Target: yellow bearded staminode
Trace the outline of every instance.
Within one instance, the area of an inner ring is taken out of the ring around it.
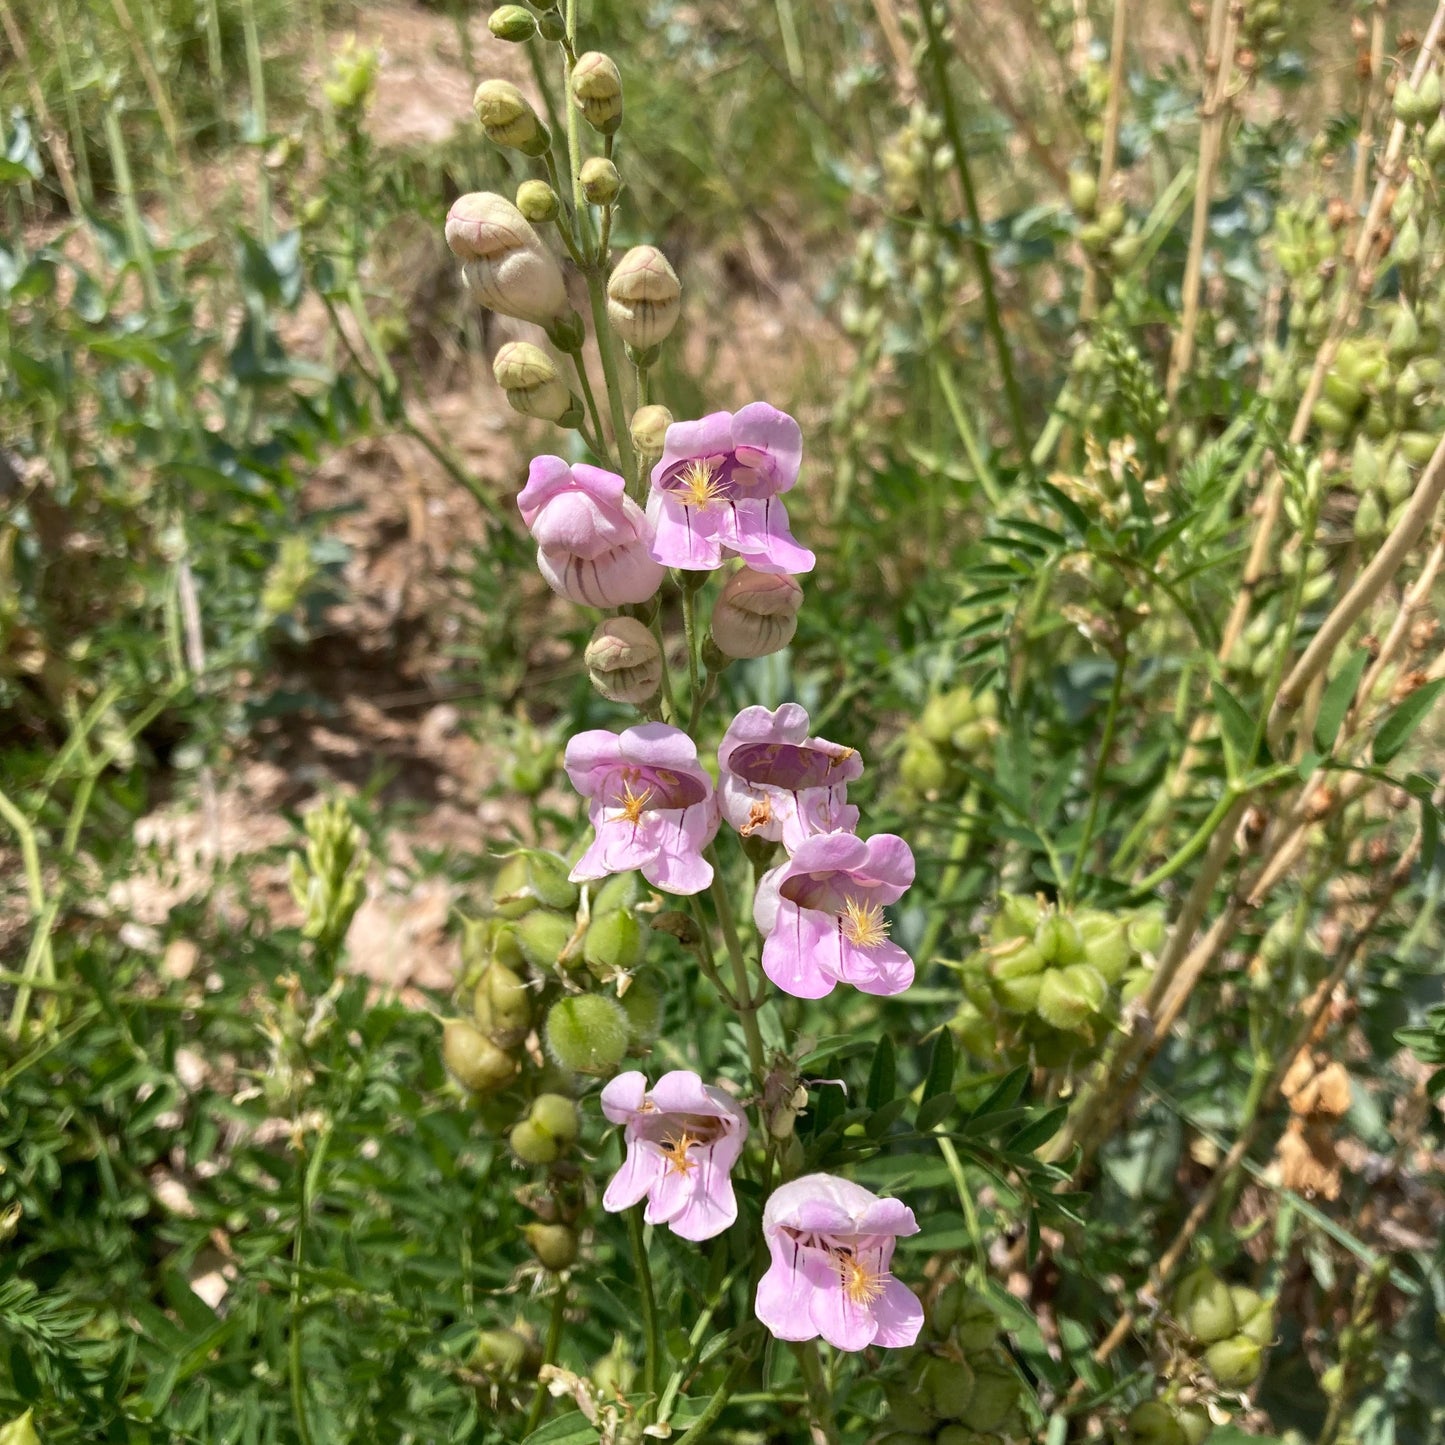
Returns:
[[[884,1287],[884,1276],[855,1256],[849,1254],[838,1257],[838,1263],[845,1294],[853,1304],[861,1306],[872,1304],[882,1295]]]
[[[697,1165],[689,1156],[687,1151],[694,1145],[702,1141],[685,1131],[678,1137],[667,1136],[659,1147],[670,1166],[669,1172],[687,1174]]]
[[[880,905],[850,899],[845,902],[842,929],[845,937],[855,945],[866,948],[878,945],[887,940],[889,932],[889,925]]]
[[[703,510],[723,497],[722,487],[718,477],[715,463],[704,459],[694,459],[688,463],[678,478],[679,485],[676,495],[685,506]]]
[[[624,783],[623,793],[617,805],[621,810],[622,819],[635,825],[640,823],[642,814],[653,794],[652,788],[645,788],[639,793],[634,793],[631,781]]]

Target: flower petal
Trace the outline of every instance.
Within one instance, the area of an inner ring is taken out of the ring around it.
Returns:
[[[654,1188],[667,1169],[667,1162],[655,1151],[648,1148],[640,1141],[633,1141],[628,1147],[624,1162],[608,1185],[603,1197],[604,1208],[609,1212],[619,1212],[635,1205]]]
[[[839,956],[836,964],[820,962],[820,967],[828,968],[835,967],[839,978],[865,993],[881,996],[892,996],[906,991],[914,982],[915,968],[912,958],[898,945],[888,940],[865,948],[849,941],[840,930],[836,934],[839,946]]]
[[[576,734],[567,743],[564,755],[564,767],[575,789],[585,797],[592,798],[608,772],[616,768],[621,760],[621,744],[617,735],[604,729],[593,729]]]
[[[600,1102],[605,1117],[611,1122],[619,1125],[628,1123],[641,1108],[646,1094],[646,1080],[644,1074],[634,1069],[616,1074],[601,1091]]]
[[[923,1307],[913,1291],[890,1275],[881,1295],[871,1306],[877,1329],[873,1344],[888,1347],[906,1347],[914,1344],[921,1330],[924,1319]]]
[[[797,998],[821,998],[830,993],[839,980],[831,965],[837,953],[836,945],[829,947],[830,940],[838,933],[831,915],[800,909],[797,904],[782,899],[778,906],[774,925],[765,942],[761,962],[764,973],[775,985]]]
[[[757,1318],[776,1338],[793,1341],[803,1341],[815,1338],[818,1332],[812,1320],[811,1303],[814,1287],[802,1270],[779,1258],[775,1250],[772,1265],[760,1281],[756,1292],[754,1306]]]
[[[757,450],[765,453],[774,483],[778,491],[786,491],[796,483],[802,462],[803,440],[800,426],[793,417],[762,401],[746,405],[733,415],[731,428],[733,448],[739,452]]]

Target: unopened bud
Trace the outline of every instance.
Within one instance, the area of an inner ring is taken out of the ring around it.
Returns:
[[[661,457],[664,448],[667,429],[674,423],[672,413],[662,405],[648,405],[640,408],[633,415],[630,425],[630,436],[640,461],[646,469],[650,469]]]
[[[527,342],[510,342],[501,347],[493,361],[494,376],[504,391],[511,407],[522,415],[560,423],[571,413],[580,413],[580,408],[550,358],[539,347]]]
[[[517,86],[506,80],[494,79],[481,82],[474,93],[473,109],[489,140],[500,147],[519,150],[529,155],[540,156],[546,151],[550,142],[549,134],[530,103]]]
[[[445,1067],[462,1087],[477,1093],[492,1092],[510,1082],[517,1069],[515,1062],[472,1023],[455,1018],[444,1023],[442,1054]]]
[[[539,1261],[547,1269],[553,1272],[559,1272],[568,1268],[574,1263],[578,1255],[579,1245],[576,1233],[566,1225],[556,1224],[533,1223],[524,1227],[523,1234]]]
[[[553,322],[568,308],[565,285],[559,264],[528,221],[511,201],[495,193],[475,192],[458,198],[449,211],[445,231],[448,246],[463,263],[463,282],[480,303],[499,313],[545,325]]]
[[[559,1066],[574,1072],[603,1075],[612,1073],[625,1055],[631,1033],[624,1010],[614,999],[598,994],[584,994],[561,998],[550,1010],[545,1025],[545,1038],[548,1051]]]
[[[681,285],[671,265],[657,248],[645,245],[632,248],[621,259],[609,277],[607,311],[610,324],[624,342],[638,351],[645,352],[665,340],[675,327],[681,308]]]
[[[578,174],[584,196],[589,203],[596,205],[606,205],[615,200],[622,187],[621,177],[614,163],[606,157],[592,157],[583,163]]]
[[[516,43],[523,43],[534,37],[537,32],[536,21],[530,11],[519,5],[504,5],[497,8],[488,19],[488,26],[492,34],[500,40]]]
[[[574,102],[590,126],[604,134],[614,134],[621,125],[623,109],[621,76],[616,65],[607,55],[590,50],[578,58],[572,72],[571,91]]]
[[[540,179],[534,178],[523,181],[519,186],[516,195],[516,206],[527,221],[537,224],[543,224],[553,221],[560,212],[560,200],[550,184]]]
[[[724,586],[713,609],[710,630],[712,640],[725,657],[739,659],[757,658],[778,652],[792,640],[803,595],[801,586],[790,576],[760,573],[744,568],[731,576]]]
[[[655,696],[661,683],[663,662],[660,646],[649,629],[634,618],[620,616],[605,621],[598,626],[585,651],[585,664],[592,683],[602,695],[612,701],[637,705],[646,702]]]

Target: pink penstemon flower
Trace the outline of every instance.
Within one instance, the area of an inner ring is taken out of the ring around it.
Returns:
[[[908,954],[888,937],[889,925],[883,907],[896,902],[914,881],[914,859],[907,842],[893,834],[879,834],[865,841],[848,832],[833,832],[804,839],[786,862],[762,877],[754,903],[754,920],[764,939],[762,970],[780,989],[801,998],[820,998],[842,981],[870,994],[893,995],[903,991],[913,983],[914,965]]]
[[[916,1295],[892,1275],[890,1268],[897,1238],[919,1232],[912,1210],[895,1199],[881,1198],[851,1181],[817,1172],[781,1185],[767,1200],[762,1225],[772,1264],[758,1285],[754,1306],[758,1318],[779,1340],[804,1341],[820,1336],[839,1350],[858,1351],[870,1345],[897,1347],[913,1345],[920,1331],[924,1312]]]
[[[589,800],[589,816],[597,836],[569,874],[573,882],[591,881],[614,873],[638,870],[655,886],[673,894],[692,895],[710,886],[714,871],[701,852],[715,837],[720,822],[713,782],[698,762],[695,744],[687,734],[667,724],[650,722],[615,733],[594,729],[574,736],[567,745],[563,764],[575,788]]]
[[[614,1077],[600,1096],[605,1117],[624,1127],[626,1159],[604,1193],[603,1204],[610,1213],[625,1210],[647,1197],[646,1223],[665,1224],[682,1238],[700,1242],[721,1233],[735,1221],[738,1209],[729,1173],[741,1155],[749,1131],[746,1116],[738,1104],[721,1089],[704,1084],[695,1072],[679,1070],[663,1074],[649,1091],[643,1074],[632,1070]]]
[[[856,750],[809,736],[809,714],[796,703],[785,703],[773,712],[759,705],[743,709],[730,724],[719,747],[719,801],[724,818],[744,836],[756,836],[782,844],[791,852],[816,833],[851,830],[858,821],[858,809],[846,803],[847,784],[862,775],[863,763]]]
[[[580,604],[603,608],[647,601],[657,592],[665,569],[649,554],[653,531],[640,507],[625,495],[625,479],[613,473],[584,464],[570,465],[560,457],[545,455],[532,459],[527,483],[517,500],[525,522],[538,544],[538,566],[552,590]]]
[[[739,555],[756,572],[785,574],[806,573],[814,567],[816,556],[793,539],[781,495],[795,485],[801,464],[803,437],[795,419],[760,401],[746,406],[736,413],[715,412],[697,421],[675,423],[667,429],[663,454],[652,473],[647,515],[655,530],[651,556],[667,565],[696,571],[718,568],[725,555]]]

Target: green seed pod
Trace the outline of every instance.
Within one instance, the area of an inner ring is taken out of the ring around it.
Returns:
[[[1018,1014],[1034,1013],[1046,973],[1040,973],[1021,977],[999,980],[995,984],[994,991],[1000,1006],[1007,1012]]]
[[[1234,1335],[1211,1345],[1205,1352],[1204,1360],[1215,1380],[1225,1390],[1237,1390],[1247,1388],[1259,1377],[1263,1364],[1263,1353],[1260,1345],[1245,1335]]]
[[[593,920],[616,909],[629,906],[637,901],[639,891],[636,873],[630,872],[610,875],[590,897],[590,914]]]
[[[592,1380],[605,1398],[610,1400],[624,1397],[631,1392],[638,1372],[636,1364],[627,1350],[624,1338],[620,1334],[614,1336],[613,1347],[594,1365],[591,1375]]]
[[[583,957],[590,971],[600,980],[606,981],[620,972],[630,973],[642,963],[646,949],[646,933],[635,913],[625,909],[615,909],[591,920],[583,941]]]
[[[1392,107],[1397,118],[1407,124],[1417,123],[1423,119],[1419,93],[1403,75],[1398,79],[1392,98]]]
[[[1141,998],[1148,988],[1152,977],[1152,969],[1143,967],[1138,967],[1127,970],[1120,983],[1120,1002],[1125,1006]]]
[[[1090,964],[1074,964],[1065,968],[1049,970],[1044,974],[1035,1009],[1040,1018],[1055,1028],[1070,1032],[1084,1032],[1091,1018],[1101,1011],[1107,998],[1108,987],[1102,974]]]
[[[1185,1437],[1186,1445],[1202,1445],[1211,1433],[1213,1428],[1213,1423],[1206,1408],[1200,1404],[1174,1405],[1175,1417]]]
[[[1199,1267],[1185,1277],[1176,1288],[1172,1302],[1173,1314],[1186,1333],[1193,1339],[1204,1344],[1211,1344],[1233,1335],[1239,1327],[1229,1288],[1221,1278],[1207,1267]]]
[[[474,1023],[499,1047],[505,1049],[513,1048],[522,1042],[530,1031],[532,1018],[532,993],[522,978],[510,968],[500,963],[493,963],[485,971],[476,986],[473,996]]]
[[[961,1420],[966,1417],[974,1390],[974,1373],[966,1362],[936,1357],[929,1359],[921,1380],[923,1392],[934,1414],[946,1420]]]
[[[944,1426],[933,1439],[935,1445],[999,1445],[997,1436],[982,1433],[964,1425],[958,1424],[950,1424]]]
[[[1027,937],[1032,939],[1039,924],[1043,911],[1043,905],[1036,896],[1001,894],[998,909],[990,929],[990,937],[996,941],[1011,937]]]
[[[509,1147],[518,1161],[528,1166],[549,1166],[560,1157],[561,1149],[558,1141],[538,1123],[529,1118],[516,1123],[508,1135]]]
[[[1360,540],[1366,542],[1378,537],[1383,533],[1385,524],[1384,513],[1376,494],[1372,491],[1361,498],[1355,513],[1353,524],[1354,535]]]
[[[993,1347],[998,1336],[1000,1325],[998,1316],[984,1296],[969,1289],[959,1303],[953,1326],[954,1337],[962,1350],[970,1356],[981,1354]]]
[[[575,1141],[580,1131],[580,1118],[576,1104],[570,1097],[556,1093],[541,1093],[533,1100],[528,1117],[530,1121],[558,1143],[565,1144]]]
[[[1420,230],[1415,218],[1411,215],[1397,233],[1390,254],[1399,267],[1410,270],[1418,264],[1421,255],[1422,241]]]
[[[950,774],[948,761],[935,745],[919,733],[911,733],[906,739],[899,763],[899,779],[911,794],[922,797],[941,791],[947,784]]]
[[[1406,431],[1400,435],[1400,451],[1408,462],[1417,465],[1423,465],[1429,461],[1439,442],[1439,437],[1435,433],[1420,431]],[[1407,491],[1399,496],[1392,496],[1387,487],[1386,495],[1393,502],[1402,500],[1411,493]]]
[[[1370,439],[1362,433],[1356,439],[1352,453],[1350,473],[1352,485],[1356,491],[1362,493],[1372,485],[1379,476],[1380,466],[1378,449]]]
[[[492,1092],[506,1085],[518,1071],[516,1062],[481,1032],[474,1024],[462,1019],[446,1020],[443,1026],[442,1056],[445,1066],[454,1079],[465,1089],[478,1093]]]
[[[576,1260],[579,1250],[579,1242],[575,1231],[566,1225],[535,1222],[524,1227],[522,1233],[541,1264],[551,1272],[560,1272],[570,1267]]]
[[[501,1329],[480,1332],[469,1360],[472,1369],[494,1380],[515,1380],[527,1372],[531,1350],[529,1342],[515,1330]]]
[[[926,1434],[903,1431],[896,1431],[888,1434],[880,1440],[879,1445],[932,1445],[932,1438]]]
[[[1109,984],[1117,983],[1128,965],[1132,952],[1126,919],[1121,916],[1091,910],[1078,915],[1076,921],[1083,939],[1086,961],[1099,972]]]
[[[1423,79],[1418,95],[1419,113],[1417,119],[1422,123],[1427,124],[1439,118],[1442,104],[1442,85],[1439,72],[1432,68]]]
[[[577,175],[586,200],[593,205],[606,205],[614,201],[620,193],[623,184],[615,163],[605,157],[592,157],[583,163]]]
[[[1432,166],[1438,166],[1445,158],[1445,117],[1437,117],[1427,132],[1423,147],[1426,158]]]
[[[1397,360],[1404,360],[1415,354],[1420,344],[1420,327],[1412,307],[1403,303],[1398,309],[1391,325],[1387,340],[1387,350],[1390,357]]]
[[[560,1066],[571,1071],[603,1076],[613,1072],[624,1056],[630,1039],[630,1028],[623,1007],[612,998],[597,994],[562,997],[550,1010],[545,1025],[545,1039],[549,1053]]]
[[[631,1047],[638,1048],[652,1043],[660,1035],[664,1014],[664,998],[662,992],[647,979],[635,979],[620,1000],[629,1025]]]
[[[1092,216],[1096,207],[1098,198],[1098,184],[1096,178],[1086,171],[1074,170],[1069,173],[1068,188],[1070,203],[1074,211],[1083,218]]]
[[[533,38],[537,32],[535,17],[521,5],[503,5],[494,10],[488,21],[488,27],[492,34],[500,40],[515,43],[523,43]]]
[[[1337,441],[1344,438],[1350,430],[1352,415],[1336,403],[1323,396],[1315,403],[1311,416],[1312,423],[1328,438]]]
[[[1327,374],[1323,386],[1323,396],[1345,414],[1352,414],[1363,400],[1363,391],[1357,383],[1337,370]]]
[[[974,1003],[966,1002],[960,1006],[948,1023],[949,1030],[959,1045],[975,1058],[989,1058],[994,1054],[997,1042],[997,1031],[992,1023]]]
[[[574,920],[549,910],[539,909],[525,915],[516,925],[517,939],[525,960],[535,968],[546,970],[556,966],[563,951],[571,940],[574,929]]]
[[[1122,204],[1115,202],[1104,207],[1099,216],[1099,224],[1107,237],[1112,238],[1118,236],[1122,231],[1127,221],[1127,212]]]
[[[949,745],[954,730],[974,719],[976,711],[973,699],[966,687],[935,695],[925,704],[918,726],[924,737],[939,747]]]
[[[1239,1333],[1263,1347],[1267,1347],[1274,1342],[1275,1328],[1274,1308],[1272,1302],[1264,1300],[1257,1292],[1242,1286],[1232,1286],[1230,1292],[1238,1321]]]
[[[1056,909],[1051,909],[1042,918],[1034,940],[1048,965],[1061,967],[1080,962],[1084,959],[1083,939],[1073,920]]]
[[[1158,1400],[1147,1400],[1135,1406],[1127,1418],[1123,1438],[1130,1445],[1188,1445],[1185,1433],[1169,1406]]]
[[[1011,1367],[1003,1359],[990,1354],[972,1362],[975,1377],[974,1390],[969,1409],[969,1424],[972,1429],[985,1433],[993,1432],[1007,1417],[1020,1397],[1021,1383]]]
[[[935,1418],[927,1403],[927,1398],[913,1385],[894,1384],[884,1388],[888,1407],[888,1422],[901,1431],[916,1432],[925,1436],[933,1429]]]
[[[1044,956],[1033,942],[1026,938],[1011,938],[987,951],[989,973],[996,979],[1022,978],[1041,973],[1045,967]]]
[[[1167,923],[1162,912],[1152,907],[1138,910],[1130,919],[1128,925],[1128,936],[1132,947],[1137,953],[1149,956],[1155,955],[1162,949],[1167,937]]]

